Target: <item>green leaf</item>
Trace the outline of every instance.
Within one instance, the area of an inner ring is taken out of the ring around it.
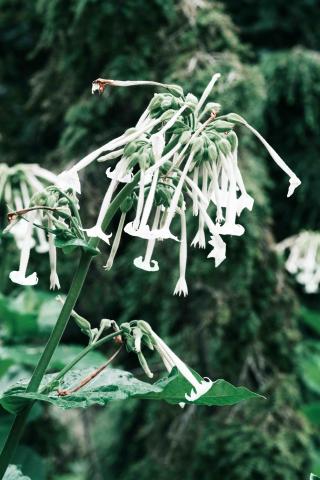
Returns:
[[[14,456],[14,463],[20,466],[22,471],[32,480],[46,480],[48,477],[48,472],[47,461],[39,455],[36,451],[29,447],[25,445],[18,446],[18,448]],[[25,476],[21,478],[25,480]]]
[[[320,335],[320,317],[319,312],[311,310],[311,309],[305,307],[301,307],[300,313],[300,317],[302,321],[315,331],[316,333]]]
[[[0,345],[0,376],[8,370],[12,365],[16,365],[33,368],[37,365],[39,359],[43,351],[43,347],[41,346],[34,347],[26,345],[15,345],[17,346],[1,347]],[[54,354],[49,366],[49,370],[54,371],[62,369],[74,359],[83,349],[83,347],[76,345],[59,345]],[[105,361],[105,357],[100,353],[96,351],[93,351],[88,354],[79,362],[78,366],[82,368],[97,367]]]
[[[219,379],[213,382],[211,389],[204,395],[194,402],[187,402],[185,398],[185,394],[190,394],[192,388],[188,381],[179,373],[176,373],[174,381],[168,383],[164,386],[163,395],[163,399],[170,403],[178,404],[182,402],[189,403],[194,403],[198,405],[219,406],[233,405],[242,401],[252,398],[265,398],[251,391],[245,387],[236,387],[230,383],[222,379]],[[197,376],[201,378],[196,372],[192,372]],[[161,381],[157,383],[160,384]]]
[[[312,402],[307,404],[303,405],[301,409],[303,414],[307,417],[310,422],[317,427],[320,426],[320,402]]]
[[[99,254],[100,252],[101,251],[97,248],[92,248],[86,240],[75,237],[67,239],[66,239],[59,237],[55,237],[55,244],[57,248],[61,248],[66,254],[70,253],[76,249],[78,247],[82,248],[85,251],[89,253],[94,256]]]
[[[320,394],[320,342],[316,341],[306,341],[301,344],[297,350],[298,355],[297,358],[298,367],[300,372],[301,377],[306,386],[315,392]]]
[[[3,333],[12,341],[22,340],[31,338],[33,339],[37,336],[47,334],[55,323],[61,310],[62,306],[55,298],[55,295],[30,288],[25,288],[17,296],[5,296],[0,293],[0,324],[3,328]]]
[[[163,400],[169,403],[178,404],[182,402],[187,403],[193,403],[186,400],[185,395],[190,393],[192,387],[175,368],[169,376],[164,377],[154,384],[146,383],[135,378],[131,373],[117,369],[108,368],[79,391],[66,396],[58,396],[56,391],[47,394],[33,393],[24,393],[25,381],[20,382],[0,394],[0,404],[6,409],[11,411],[20,407],[19,401],[27,400],[39,400],[47,402],[64,409],[88,407],[92,405],[105,405],[111,401],[135,398],[154,400]],[[252,398],[262,398],[261,396],[252,392],[244,387],[236,387],[223,380],[216,380],[210,390],[194,403],[200,405],[216,406],[231,405]],[[60,383],[60,388],[69,389],[77,385],[93,370],[75,370],[68,373]],[[52,379],[52,375],[46,375],[44,385]]]
[[[30,477],[28,477],[22,474],[21,470],[15,465],[9,465],[5,474],[3,478],[3,480],[31,480]]]

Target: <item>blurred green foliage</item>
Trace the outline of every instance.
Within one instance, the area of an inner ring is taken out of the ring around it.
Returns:
[[[100,99],[90,95],[90,84],[94,78],[147,79],[180,83],[184,88],[198,95],[215,70],[224,74],[213,99],[221,102],[225,111],[236,111],[264,133],[270,142],[302,179],[303,185],[290,200],[286,200],[286,180],[250,136],[244,132],[240,163],[250,190],[256,201],[253,212],[244,216],[245,236],[228,241],[228,258],[216,271],[203,252],[191,252],[187,276],[190,287],[190,296],[182,300],[171,295],[177,276],[178,250],[164,245],[156,254],[161,270],[148,275],[132,266],[133,259],[140,254],[144,244],[125,239],[113,269],[107,275],[101,268],[105,258],[96,259],[78,306],[79,311],[94,322],[106,317],[123,321],[144,317],[189,364],[212,378],[223,377],[235,384],[243,384],[267,396],[267,400],[215,411],[191,407],[181,410],[177,407],[131,401],[93,412],[89,422],[86,454],[78,465],[71,460],[72,453],[78,453],[76,435],[62,441],[60,425],[45,412],[35,421],[37,436],[24,439],[39,453],[45,452],[53,463],[45,478],[78,480],[86,475],[94,480],[115,479],[218,478],[244,480],[300,480],[308,477],[313,462],[314,472],[320,474],[320,465],[315,463],[319,420],[320,370],[319,297],[306,298],[284,272],[283,263],[273,251],[275,242],[306,227],[319,229],[318,175],[320,75],[318,2],[314,0],[272,0],[268,2],[247,0],[206,1],[207,7],[194,9],[192,0],[107,0],[34,1],[0,0],[0,45],[3,55],[0,67],[0,90],[1,160],[8,162],[37,162],[58,171],[132,124],[154,92],[151,88],[111,90]],[[82,209],[89,226],[95,217],[105,186],[101,167],[91,167],[84,181]],[[24,330],[30,324],[22,317],[38,311],[36,305],[29,310],[21,302],[14,320]],[[60,258],[64,292],[71,278],[74,261]],[[122,358],[123,366],[140,373],[136,358]],[[20,296],[14,292],[6,307],[11,315]],[[65,336],[69,342],[80,341],[72,325]],[[1,324],[8,318],[0,297]],[[30,341],[39,346],[43,334]],[[49,421],[44,432],[40,429],[44,418]],[[1,260],[8,262],[1,245]],[[42,480],[39,471],[31,479]],[[6,284],[1,290],[10,293],[10,287]],[[13,323],[6,320],[6,328],[12,328]],[[306,305],[301,314],[299,303]]]

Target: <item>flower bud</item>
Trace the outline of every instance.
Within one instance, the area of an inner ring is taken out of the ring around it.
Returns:
[[[234,128],[234,124],[230,122],[223,120],[218,119],[218,120],[213,121],[210,125],[210,127],[213,127],[216,131],[221,132],[227,132],[233,129]]]
[[[173,85],[167,85],[166,87],[169,91],[170,93],[176,97],[183,97],[184,93],[182,88],[181,86],[172,84]]]
[[[191,143],[191,151],[195,154],[200,151],[203,150],[204,142],[202,138],[201,137],[197,137],[193,139]]]
[[[210,142],[210,143],[207,150],[208,156],[211,162],[216,162],[218,156],[218,152],[216,144],[214,142]]]
[[[237,149],[238,145],[238,139],[236,133],[234,131],[230,131],[226,137],[227,140],[230,144],[232,152],[233,152]]]
[[[33,195],[30,201],[30,207],[37,206],[46,206],[47,204],[47,199],[48,195],[47,192],[38,192]]]
[[[221,138],[217,145],[220,152],[226,156],[230,154],[231,152],[231,148],[230,144],[226,139],[222,138]]]

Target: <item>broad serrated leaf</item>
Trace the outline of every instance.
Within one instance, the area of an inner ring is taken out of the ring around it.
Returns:
[[[59,397],[56,391],[47,394],[33,393],[24,393],[26,382],[20,382],[0,394],[0,403],[4,408],[12,410],[23,405],[23,400],[37,400],[44,401],[65,409],[76,408],[84,408],[93,405],[105,405],[111,401],[135,398],[154,400],[162,400],[172,404],[191,403],[186,401],[185,394],[189,394],[192,387],[175,368],[169,375],[152,384],[136,379],[131,373],[117,369],[108,368],[80,390],[69,395]],[[215,406],[232,405],[244,400],[263,397],[243,387],[236,387],[221,379],[214,382],[210,390],[194,403],[201,405]],[[78,385],[84,377],[90,374],[93,370],[76,370],[69,372],[61,382],[60,388],[69,390]],[[44,385],[52,379],[52,375],[47,375],[44,380]]]

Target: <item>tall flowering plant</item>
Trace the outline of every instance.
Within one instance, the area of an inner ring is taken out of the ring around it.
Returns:
[[[68,252],[80,247],[81,258],[66,300],[46,347],[29,383],[4,393],[3,403],[16,413],[16,418],[0,458],[0,475],[2,476],[17,444],[33,400],[45,400],[68,409],[76,401],[85,406],[95,402],[106,403],[111,398],[94,383],[105,379],[106,368],[123,347],[135,354],[148,377],[153,376],[142,350],[143,346],[156,350],[170,375],[153,385],[128,379],[124,386],[123,374],[112,384],[122,395],[165,400],[182,405],[192,402],[214,405],[231,404],[256,395],[243,387],[234,387],[223,380],[214,381],[202,377],[188,367],[154,331],[148,323],[137,319],[119,326],[113,321],[103,318],[99,329],[93,329],[90,322],[75,312],[74,307],[88,271],[93,256],[100,253],[98,246],[101,241],[110,254],[104,269],[111,270],[123,235],[142,238],[145,242],[145,249],[139,257],[132,259],[134,267],[151,272],[159,270],[156,252],[158,242],[169,241],[179,246],[179,275],[174,291],[177,295],[188,295],[187,274],[188,246],[204,249],[209,245],[208,258],[212,258],[217,268],[226,257],[226,240],[228,236],[240,236],[246,232],[239,219],[244,209],[252,210],[254,200],[247,191],[238,160],[238,127],[246,127],[261,141],[272,158],[289,177],[288,197],[301,182],[265,139],[240,116],[234,113],[220,115],[221,105],[208,100],[220,74],[214,74],[199,100],[191,93],[185,94],[180,86],[146,81],[120,81],[98,78],[92,85],[92,93],[101,95],[108,88],[151,85],[162,88],[162,92],[155,94],[135,125],[75,163],[72,167],[56,176],[49,173],[40,175],[43,169],[33,166],[43,181],[35,191],[28,187],[29,196],[21,202],[15,200],[19,195],[7,202],[9,208],[7,232],[14,233],[21,223],[26,232],[17,244],[21,251],[20,269],[11,271],[10,280],[23,285],[37,285],[37,272],[28,273],[28,262],[35,236],[42,236],[49,252],[51,269],[50,288],[60,288],[57,270],[57,248]],[[81,194],[80,173],[93,162],[106,163],[106,190],[94,226],[82,224],[77,197]],[[89,339],[88,347],[51,380],[44,376],[51,358],[71,315]],[[68,385],[68,373],[84,355],[112,338],[120,347],[103,366],[79,379],[79,385]],[[192,214],[198,221],[197,230],[193,232],[187,221]],[[108,230],[113,217],[119,219],[114,233]],[[108,327],[115,330],[106,336]],[[6,177],[3,188],[10,184]],[[19,397],[19,408],[14,407]]]

